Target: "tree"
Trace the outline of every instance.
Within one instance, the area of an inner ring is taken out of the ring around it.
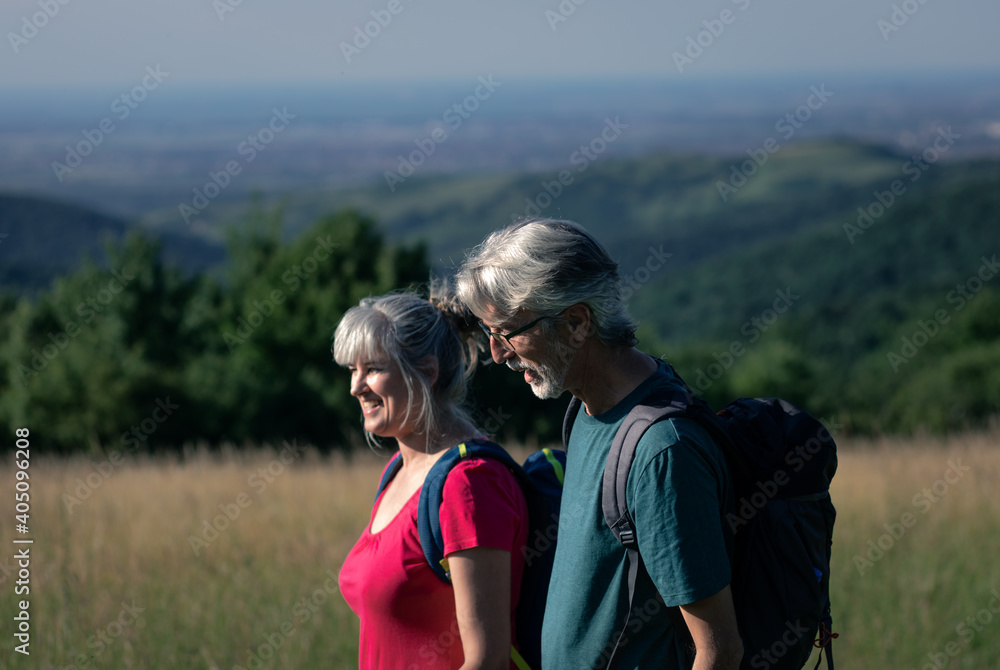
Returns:
[[[213,441],[276,441],[302,439],[326,448],[343,448],[357,421],[357,403],[349,394],[348,377],[332,362],[331,336],[343,313],[363,297],[388,292],[428,278],[424,246],[403,247],[387,246],[371,221],[351,211],[324,218],[289,244],[280,244],[274,228],[259,229],[231,239],[231,282],[216,296],[202,295],[193,307],[196,313],[217,316],[213,324],[210,316],[198,329],[202,335],[201,354],[185,368],[185,388],[194,403],[212,408],[206,415],[203,436]]]
[[[130,235],[121,245],[109,247],[109,267],[105,268],[87,260],[78,272],[60,279],[33,304],[23,300],[10,318],[8,339],[1,352],[8,371],[9,391],[0,402],[0,417],[5,424],[30,426],[38,438],[33,444],[61,451],[90,450],[124,441],[123,433],[154,410],[156,397],[177,396],[179,353],[185,346],[176,329],[185,301],[197,282],[159,263],[159,246],[139,235]]]
[[[429,278],[423,244],[400,248],[386,244],[372,221],[350,211],[325,218],[288,244],[280,241],[280,221],[232,237],[225,282],[202,275],[189,276],[161,262],[159,246],[138,234],[108,248],[109,268],[87,262],[79,271],[56,281],[36,302],[3,300],[0,313],[7,335],[0,343],[0,371],[6,371],[6,387],[0,402],[0,425],[32,427],[36,447],[63,452],[106,449],[136,451],[194,443],[306,441],[327,448],[343,448],[357,421],[357,402],[349,396],[348,377],[332,361],[330,337],[343,312],[367,295],[384,293]]]

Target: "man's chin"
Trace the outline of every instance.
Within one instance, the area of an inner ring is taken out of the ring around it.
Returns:
[[[529,384],[535,396],[540,399],[556,399],[562,395],[565,390],[562,388],[547,382],[540,383],[536,382]]]

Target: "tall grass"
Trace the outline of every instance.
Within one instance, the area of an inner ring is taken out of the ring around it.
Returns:
[[[221,457],[197,455],[184,461],[162,460],[131,463],[116,469],[77,506],[63,498],[100,479],[88,462],[79,460],[37,460],[31,465],[32,509],[31,658],[12,653],[13,638],[5,635],[0,643],[0,657],[12,668],[96,667],[101,668],[228,668],[234,667],[356,668],[357,621],[336,590],[336,572],[364,522],[381,465],[375,458],[319,461],[315,454],[301,454],[286,465],[274,451],[240,455],[233,452]],[[4,496],[1,526],[5,552],[12,553],[13,494]],[[13,577],[7,577],[3,587],[3,619],[7,630],[13,616]],[[143,609],[135,622],[118,629],[123,604]],[[13,482],[13,473],[6,468],[0,481]],[[206,530],[205,520],[224,530]],[[101,645],[101,630],[110,643]]]
[[[338,568],[367,520],[382,461],[372,456],[322,459],[310,452],[293,455],[264,450],[251,453],[190,454],[184,459],[134,460],[98,475],[89,460],[33,458],[31,466],[31,657],[14,654],[13,617],[16,612],[14,545],[13,471],[9,457],[0,470],[0,617],[0,668],[295,668],[356,668],[358,624],[335,588]],[[1000,586],[1000,451],[997,433],[936,441],[844,443],[833,493],[839,516],[835,533],[833,591],[837,662],[842,669],[925,668],[983,668],[1000,666],[1000,611],[1000,599],[991,593]],[[958,474],[947,474],[953,466],[967,467]],[[224,530],[206,530],[206,520]]]
[[[883,440],[845,445],[832,492],[839,513],[834,538],[833,595],[837,652],[847,668],[1000,668],[1000,549],[1000,434],[993,432],[944,442]]]

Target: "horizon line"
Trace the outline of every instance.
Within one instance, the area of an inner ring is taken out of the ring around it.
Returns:
[[[1000,79],[1000,71],[984,66],[980,68],[957,67],[953,68],[890,68],[874,70],[848,70],[825,68],[748,73],[744,71],[703,73],[695,77],[661,72],[608,73],[594,75],[582,74],[529,74],[485,72],[477,74],[438,76],[386,76],[359,78],[243,79],[234,80],[225,78],[188,80],[177,85],[182,88],[198,88],[202,87],[244,89],[255,87],[280,88],[297,88],[313,86],[376,87],[430,85],[458,85],[480,76],[506,77],[521,84],[605,85],[646,83],[651,82],[668,85],[727,83],[750,80],[778,82],[809,77],[854,78],[860,82],[896,78],[920,81],[943,78],[988,79]],[[121,80],[103,80],[87,82],[34,81],[24,82],[0,82],[0,90],[84,90],[121,85]]]

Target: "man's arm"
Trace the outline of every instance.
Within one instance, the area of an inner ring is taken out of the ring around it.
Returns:
[[[640,553],[653,584],[664,597],[667,605],[678,605],[695,645],[694,670],[737,669],[742,659],[742,647],[730,588],[731,570],[722,516],[726,491],[724,463],[707,445],[708,435],[685,420],[659,422],[648,429],[637,451],[638,460],[647,439],[671,445],[652,456],[640,471],[635,470],[640,461],[633,464],[629,480],[634,492],[628,503],[634,519]],[[682,601],[698,598],[687,604]]]
[[[730,586],[728,585],[714,595],[687,605],[681,605],[680,609],[695,646],[695,658],[692,670],[737,670],[743,657],[743,648],[737,624]]]

